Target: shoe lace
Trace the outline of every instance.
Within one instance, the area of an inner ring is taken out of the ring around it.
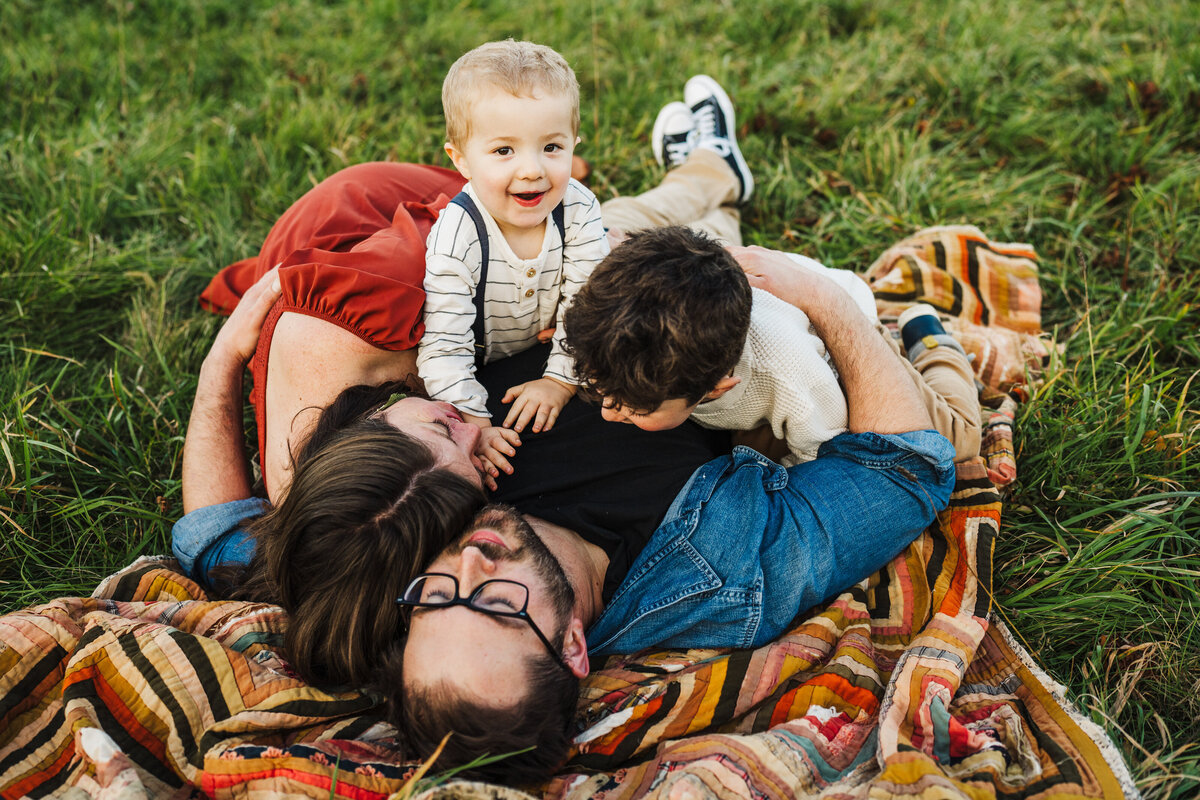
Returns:
[[[669,166],[676,166],[683,163],[694,148],[694,143],[690,137],[677,141],[667,142],[665,148],[665,160]]]
[[[701,141],[717,136],[716,103],[706,102],[698,108],[693,110],[693,115],[697,137]]]

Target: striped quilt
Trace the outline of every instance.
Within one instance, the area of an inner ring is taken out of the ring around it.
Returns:
[[[379,720],[376,699],[360,692],[326,693],[296,679],[278,653],[286,620],[275,606],[211,600],[167,558],[145,557],[103,583],[90,598],[63,599],[0,617],[0,798],[22,797],[307,797],[384,798],[402,790],[426,797],[669,798],[1104,798],[1137,797],[1127,769],[1107,737],[1073,707],[991,614],[991,555],[1002,512],[997,467],[1011,460],[1011,404],[992,438],[1000,460],[985,458],[960,466],[951,505],[923,535],[883,570],[824,604],[800,613],[788,634],[758,650],[649,652],[611,659],[585,682],[579,708],[581,734],[563,772],[545,785],[517,790],[458,782],[432,788],[390,749],[394,731]],[[971,228],[919,233],[889,266],[873,265],[877,297],[898,309],[903,291],[941,281],[938,297],[953,298],[948,314],[968,313],[985,333],[1007,317],[1026,327],[975,365],[992,376],[1025,376],[1037,328],[1028,324],[1029,286],[1003,270],[1029,270],[1036,289],[1036,261],[1026,247],[992,244]],[[991,287],[1004,287],[1005,303],[997,304]],[[982,252],[1006,253],[999,266]]]

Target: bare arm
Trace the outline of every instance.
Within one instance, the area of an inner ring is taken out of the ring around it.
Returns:
[[[244,370],[256,348],[262,323],[280,291],[277,275],[271,271],[258,280],[246,293],[233,313],[222,327],[200,369],[197,391],[184,444],[182,472],[184,513],[202,507],[248,498],[252,487],[249,466],[245,458],[242,422],[242,383]]]
[[[908,372],[846,292],[830,279],[809,270],[800,269],[783,253],[759,247],[729,248],[745,271],[752,286],[766,290],[803,310],[826,346],[840,375],[847,398],[850,431],[892,434],[933,428],[932,421]]]

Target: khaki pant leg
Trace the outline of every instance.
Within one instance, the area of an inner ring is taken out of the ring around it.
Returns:
[[[739,191],[738,178],[720,156],[706,149],[697,149],[683,164],[669,172],[658,186],[636,196],[614,198],[602,204],[602,216],[606,227],[629,233],[650,228],[671,225],[685,225],[710,234],[729,244],[740,243],[739,216],[735,207],[726,205],[735,202]]]
[[[960,463],[980,455],[981,433],[981,410],[973,371],[966,357],[957,351],[947,347],[938,347],[926,350],[913,365],[903,354],[900,344],[882,324],[877,323],[877,329],[906,367],[938,432],[943,434],[955,448],[955,461]]]
[[[687,225],[691,229],[705,234],[718,241],[725,246],[742,246],[742,240],[740,230],[740,213],[737,207],[732,205],[723,205],[710,212],[702,218]]]

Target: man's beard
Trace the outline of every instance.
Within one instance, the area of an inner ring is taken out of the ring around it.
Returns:
[[[464,550],[471,533],[481,528],[489,528],[508,535],[517,540],[518,546],[511,550],[492,542],[480,541],[469,543],[492,561],[515,561],[528,560],[537,574],[545,582],[549,600],[557,614],[559,626],[572,610],[575,602],[575,593],[560,562],[545,544],[521,514],[514,507],[501,504],[490,504],[478,512],[467,532],[453,548],[458,554]]]

